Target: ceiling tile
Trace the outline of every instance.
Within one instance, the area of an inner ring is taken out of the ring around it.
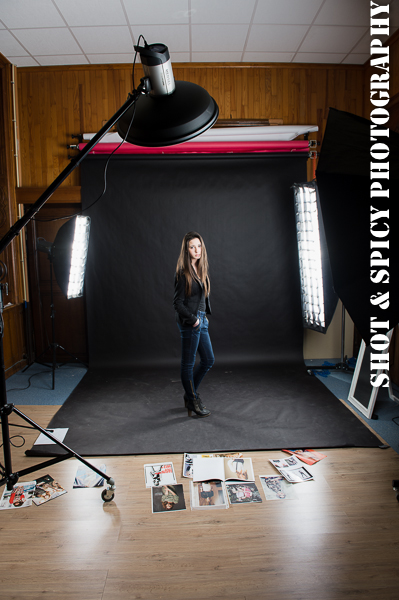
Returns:
[[[190,52],[189,29],[188,25],[139,25],[133,29],[134,36],[136,44],[141,33],[144,36],[148,44],[161,43],[167,45],[170,53],[179,52]]]
[[[321,9],[315,21],[315,24],[322,25],[346,25],[369,26],[370,20],[370,3],[366,0],[326,0]]]
[[[311,24],[324,0],[297,0],[293,2],[292,0],[259,0],[255,14],[253,23],[278,24],[296,24],[300,25]]]
[[[248,52],[248,51],[244,53],[243,62],[276,62],[287,63],[291,62],[295,54],[294,52]]]
[[[130,51],[134,54],[133,41],[128,26],[110,26],[108,27],[77,27],[71,28],[73,33],[81,46],[85,53],[127,53]]]
[[[65,23],[51,0],[16,0],[1,0],[1,19],[9,29],[19,28],[50,27],[65,26]]]
[[[366,54],[370,55],[370,37],[368,29],[367,31],[360,40],[355,46],[352,51],[355,53],[360,54]]]
[[[364,64],[369,54],[369,0],[0,0],[0,50],[6,57],[28,65],[61,64],[85,64],[87,60],[95,63],[132,62],[134,55],[133,47],[141,33],[149,43],[165,43],[169,48],[173,62],[292,62],[315,62],[336,60],[345,64]],[[390,35],[399,28],[399,0],[378,0],[379,4],[390,4]]]
[[[325,63],[332,64],[330,63],[340,64],[343,60],[347,54],[337,53],[317,53],[319,52],[311,53],[304,53],[298,52],[292,62],[299,63],[316,63],[320,64]]]
[[[187,24],[189,21],[189,4],[188,0],[158,0],[123,0],[130,24],[134,26],[139,25]]]
[[[18,67],[29,67],[33,66],[35,67],[39,66],[37,61],[31,57],[30,56],[22,57],[15,57],[9,56],[8,59],[12,64]]]
[[[399,25],[399,0],[392,0],[389,6],[389,10],[390,26],[396,29]],[[391,36],[393,32],[391,29]]]
[[[216,24],[251,23],[252,15],[255,4],[255,0],[195,0],[191,0],[191,22],[197,24]]]
[[[218,25],[192,25],[192,48],[193,52],[205,51],[203,52],[221,51],[226,52],[239,51],[243,50],[248,30],[248,24],[228,24],[221,27]]]
[[[369,58],[369,54],[363,54],[351,53],[341,62],[344,64],[358,64],[362,65],[366,62],[367,62]]]
[[[9,31],[5,30],[0,30],[0,50],[4,56],[24,56],[28,54],[28,53],[15,38]]]
[[[183,63],[190,62],[190,53],[188,52],[173,52],[172,61],[172,65],[176,65],[178,63]]]
[[[195,62],[241,62],[242,52],[216,52],[218,53],[210,52],[192,52],[192,60]]]
[[[83,54],[77,55],[65,55],[43,56],[37,56],[37,59],[42,66],[63,65],[89,64],[89,62]]]
[[[66,21],[69,26],[123,25],[127,24],[126,18],[119,0],[54,0]]]
[[[253,25],[251,29],[246,48],[246,51],[278,51],[293,52],[297,50],[308,30],[308,27],[303,25],[299,26],[287,25]]]
[[[100,53],[98,54],[87,54],[87,58],[91,64],[133,64],[134,53],[120,53],[114,54],[108,53],[106,54]]]
[[[312,26],[299,49],[302,52],[321,52],[334,53],[338,51],[346,54],[351,51],[360,40],[368,29],[364,27],[328,26]]]
[[[32,29],[24,29],[18,30],[18,37],[20,41],[29,52],[33,55],[55,55],[55,50],[60,54],[76,54],[82,52],[68,28],[64,28]]]

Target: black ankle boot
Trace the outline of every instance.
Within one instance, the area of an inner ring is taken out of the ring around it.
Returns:
[[[211,414],[209,410],[202,406],[201,401],[197,398],[192,401],[192,404],[187,405],[188,412],[188,416],[191,417],[193,411],[196,415],[200,417],[206,417],[210,415]]]
[[[190,400],[185,392],[184,397],[185,408],[189,408],[188,407],[190,404]],[[205,406],[203,405],[202,401],[198,392],[197,391],[196,395],[203,409],[207,410]]]
[[[200,417],[205,417],[211,414],[207,408],[203,406],[199,397],[197,393],[197,397],[192,400],[185,396],[185,404],[188,411],[188,416],[191,417],[193,412]]]

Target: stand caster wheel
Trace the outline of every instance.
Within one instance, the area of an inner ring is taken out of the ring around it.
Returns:
[[[107,490],[103,490],[101,496],[104,502],[109,502],[113,500],[115,496],[115,494],[113,490],[111,490],[105,489]]]

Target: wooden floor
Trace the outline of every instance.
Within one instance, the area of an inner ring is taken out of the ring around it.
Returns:
[[[182,455],[166,455],[161,458],[173,460],[179,483],[183,483],[188,510],[152,515],[149,490],[144,487],[143,463],[160,460],[159,456],[132,456],[89,459],[96,464],[106,463],[107,473],[115,479],[117,486],[115,500],[109,504],[102,502],[100,489],[71,489],[79,461],[70,459],[41,472],[34,472],[32,479],[49,471],[69,492],[39,507],[0,512],[0,600],[159,600],[335,600],[355,598],[359,600],[397,600],[399,596],[399,504],[392,489],[392,479],[399,479],[399,456],[391,449],[326,449],[327,458],[312,467],[316,481],[296,485],[297,500],[266,501],[262,490],[262,504],[231,507],[227,510],[191,511],[188,480],[181,477]],[[253,459],[256,481],[260,488],[259,475],[276,474],[268,462],[268,458],[284,456],[280,451],[244,453]],[[13,471],[39,462],[24,455],[38,434],[21,430],[26,440],[24,448],[13,449]],[[44,427],[59,407],[21,407],[22,411]],[[12,435],[19,432],[19,427],[12,427]],[[18,417],[10,417],[10,422],[18,422]]]

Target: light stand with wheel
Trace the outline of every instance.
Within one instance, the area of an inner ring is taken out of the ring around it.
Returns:
[[[3,306],[2,294],[5,284],[0,283],[0,300],[1,323],[0,350],[0,410],[4,460],[4,466],[1,470],[0,486],[6,484],[9,491],[18,481],[20,477],[73,457],[77,459],[104,478],[108,485],[107,489],[103,491],[102,497],[105,502],[111,501],[114,497],[115,489],[115,483],[113,479],[91,464],[28,417],[13,405],[7,402],[3,339],[4,335]],[[29,424],[31,428],[38,430],[53,442],[65,450],[65,454],[17,472],[13,472],[12,468],[10,434],[9,429],[9,417],[13,412]],[[0,255],[42,207],[59,186],[82,161],[92,149],[110,129],[114,126],[124,113],[136,103],[137,99],[143,91],[143,86],[139,86],[128,98],[126,102],[81,151],[72,159],[70,163],[31,207],[10,229],[0,242]],[[5,269],[3,269],[2,279],[5,275]]]
[[[4,251],[62,183],[112,127],[117,124],[122,140],[142,146],[164,146],[178,144],[187,141],[209,129],[217,120],[219,112],[216,102],[203,88],[190,82],[174,80],[168,49],[164,44],[149,44],[144,40],[144,47],[135,46],[135,50],[140,53],[145,76],[123,105],[87,144],[79,152],[33,205],[10,229],[0,241],[0,254]],[[115,484],[114,480],[93,466],[51,434],[27,417],[12,404],[7,403],[5,376],[2,326],[0,342],[0,411],[5,465],[1,474],[0,486],[5,483],[10,491],[21,475],[25,475],[72,457],[76,458],[105,479],[109,488],[103,491],[102,498],[106,503],[114,498]],[[66,454],[18,472],[12,472],[9,426],[8,418],[11,413],[15,413],[33,428],[41,432],[53,442],[64,449]],[[141,102],[136,103],[141,96]]]
[[[18,481],[20,477],[27,475],[41,469],[73,457],[79,460],[88,467],[104,478],[108,484],[108,488],[102,492],[102,498],[105,502],[109,502],[114,498],[115,490],[115,483],[113,479],[105,474],[80,456],[66,445],[61,442],[55,437],[24,414],[12,404],[8,404],[6,400],[6,386],[4,362],[3,335],[4,337],[3,302],[3,291],[7,284],[1,283],[7,272],[5,265],[0,260],[0,321],[1,325],[0,340],[0,358],[2,367],[0,370],[0,408],[4,461],[4,466],[0,464],[0,473],[2,477],[0,481],[0,486],[6,484],[9,491]],[[8,418],[13,412],[27,423],[29,426],[18,426],[38,430],[53,442],[59,445],[65,450],[65,454],[33,466],[21,470],[16,473],[12,472],[11,446],[10,439],[9,426],[17,426],[8,422]]]

